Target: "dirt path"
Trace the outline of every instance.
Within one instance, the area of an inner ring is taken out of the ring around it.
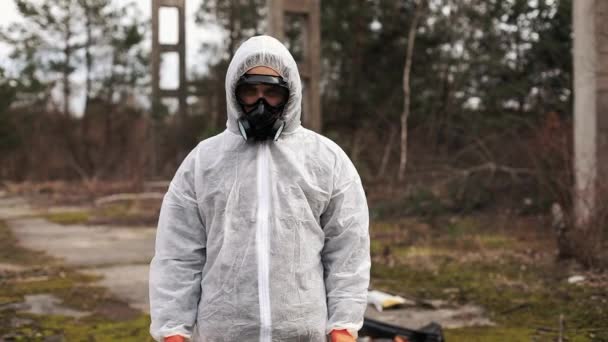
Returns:
[[[21,246],[34,251],[40,251],[61,261],[68,266],[84,273],[100,276],[99,285],[105,287],[116,297],[127,302],[131,307],[149,313],[148,290],[148,264],[153,255],[155,232],[155,228],[117,226],[61,225],[39,218],[40,214],[30,207],[24,199],[12,198],[0,198],[0,219],[6,222]]]

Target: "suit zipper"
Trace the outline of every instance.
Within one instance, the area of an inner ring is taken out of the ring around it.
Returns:
[[[260,342],[270,342],[272,338],[271,327],[271,312],[270,299],[269,276],[269,210],[270,206],[269,155],[269,146],[267,142],[263,142],[259,144],[257,160],[257,184],[258,202],[256,226],[256,240],[258,271],[258,289],[260,313]]]

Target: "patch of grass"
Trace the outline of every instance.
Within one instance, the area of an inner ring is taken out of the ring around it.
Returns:
[[[4,286],[3,290],[13,295],[22,296],[30,294],[51,293],[71,288],[75,283],[74,279],[66,277],[50,277],[47,279],[41,280],[35,279],[31,281],[20,281],[12,282]]]
[[[399,232],[400,228],[397,224],[383,221],[379,222],[372,222],[371,231],[373,233],[383,234]]]
[[[520,251],[535,248],[548,248],[539,241],[530,241],[527,234],[523,239],[514,234],[490,230],[481,226],[475,218],[470,217],[432,228],[428,234],[404,245],[395,243],[391,237],[397,227],[388,227],[389,223],[379,224],[383,231],[392,232],[385,236],[381,234],[371,246],[377,250],[388,246],[398,262],[391,266],[384,264],[384,259],[376,258],[372,267],[372,288],[419,299],[440,299],[459,304],[478,304],[487,311],[488,318],[498,325],[494,327],[475,327],[446,330],[446,341],[556,341],[560,315],[564,315],[565,325],[565,336],[570,341],[608,341],[608,292],[603,288],[581,285],[570,285],[565,280],[569,275],[568,270],[556,265],[550,260],[526,259]],[[547,253],[547,258],[551,258],[551,253]]]
[[[487,234],[485,235],[477,235],[475,238],[483,248],[493,249],[506,248],[512,247],[515,242],[512,238],[505,237],[505,236]]]
[[[44,341],[47,337],[58,336],[67,341],[151,341],[148,331],[149,323],[149,316],[141,314],[124,303],[112,297],[105,288],[89,285],[97,278],[68,270],[46,270],[47,275],[45,280],[42,276],[20,279],[12,279],[6,283],[2,284],[2,297],[0,297],[0,304],[18,303],[23,301],[26,295],[35,294],[51,294],[61,299],[64,306],[83,311],[91,312],[92,315],[79,319],[60,316],[38,315],[17,312],[13,309],[0,310],[0,341],[3,337],[10,336],[16,341]],[[13,322],[25,322],[22,326]]]
[[[410,246],[403,248],[398,248],[394,250],[394,254],[399,257],[409,258],[414,257],[438,257],[452,254],[450,250],[435,247],[425,246]]]
[[[93,222],[103,224],[114,224],[137,225],[156,225],[160,206],[160,202],[149,202],[134,200],[130,201],[123,201],[105,205],[96,209],[91,220]]]
[[[126,202],[122,203],[117,203],[104,206],[99,209],[98,215],[110,218],[116,218],[127,217],[132,215],[134,211],[133,206],[130,202]]]
[[[385,245],[381,241],[376,239],[372,239],[370,242],[370,253],[373,255],[378,255],[382,253],[384,249]]]
[[[36,265],[49,262],[50,258],[43,253],[39,252],[30,251],[20,246],[16,238],[6,223],[6,222],[0,220],[0,263],[5,263],[23,265]]]
[[[81,322],[44,322],[50,328],[56,328],[61,329],[66,341],[85,341],[108,342],[121,341],[128,342],[153,341],[149,334],[149,328],[150,320],[148,315],[141,315],[137,318],[120,322],[110,322],[102,319],[97,321]]]
[[[0,304],[16,303],[23,302],[25,295],[38,294],[51,294],[61,299],[64,306],[82,311],[90,312],[93,314],[81,319],[73,319],[68,317],[45,315],[36,315],[17,312],[13,309],[0,310],[0,340],[8,334],[18,341],[42,341],[51,336],[60,336],[67,341],[148,341],[148,334],[149,318],[135,310],[130,308],[127,304],[112,297],[105,288],[89,285],[96,278],[76,272],[67,270],[48,270],[47,279],[36,279],[41,277],[36,277],[21,279],[14,279],[2,285],[3,295],[0,299]],[[27,323],[21,326],[14,326],[15,319]]]
[[[430,233],[433,235],[428,242],[431,248],[447,249],[456,253],[471,253],[486,250],[502,250],[514,247],[517,241],[513,236],[507,236],[491,227],[486,227],[482,225],[473,217],[453,217],[449,218],[440,218],[435,221],[433,231]]]
[[[475,327],[471,328],[453,329],[444,331],[446,341],[453,342],[461,341],[476,342],[503,342],[507,341],[512,342],[530,342],[533,331],[532,329],[523,327],[519,328],[489,327]]]
[[[112,342],[116,341],[133,342],[144,342],[153,341],[148,332],[150,321],[149,316],[143,314],[135,318],[118,322],[112,321],[108,321],[102,318],[94,317],[85,318],[80,320],[57,316],[21,315],[17,317],[26,323],[14,328],[10,333],[15,341],[47,341],[54,337],[62,341],[81,341]]]
[[[83,286],[99,278],[87,275],[64,268],[51,266],[47,266],[43,268],[35,268],[10,276],[6,277],[2,284],[2,288],[3,296],[22,299],[25,295],[36,294],[43,294],[48,293],[64,297],[79,286]],[[88,298],[84,296],[75,301],[79,303],[85,302]],[[76,305],[77,308],[83,308]]]
[[[524,270],[514,264],[503,266],[480,263],[462,264],[451,262],[441,266],[437,272],[386,266],[375,264],[372,269],[373,287],[395,293],[400,293],[412,298],[435,298],[453,301],[461,304],[472,303],[480,305],[486,309],[491,320],[497,323],[496,327],[458,329],[448,333],[448,341],[529,341],[539,326],[557,330],[559,314],[565,314],[567,325],[566,336],[572,341],[608,341],[608,316],[606,306],[597,300],[598,294],[593,295],[593,291],[587,288],[559,283],[550,284],[537,277],[538,271],[529,268]],[[447,288],[460,290],[455,293],[445,293]],[[595,331],[594,339],[589,339],[589,333],[584,331]],[[511,283],[504,283],[505,278],[509,279]],[[605,292],[602,298],[607,299]]]
[[[440,226],[440,230],[442,235],[448,234],[446,235],[452,238],[459,238],[465,235],[469,235],[480,231],[480,228],[478,224],[474,219],[469,217],[463,218],[457,218],[450,221],[438,223],[436,225]]]
[[[44,218],[51,222],[63,225],[82,224],[86,224],[89,220],[91,214],[87,211],[74,211],[64,212],[50,213],[45,215]]]
[[[439,198],[429,190],[421,188],[415,190],[403,198],[379,203],[370,209],[373,219],[381,219],[400,218],[406,216],[412,216],[423,217],[428,219],[432,219],[449,211]]]
[[[42,216],[47,220],[54,223],[63,225],[86,224],[102,224],[147,225],[156,224],[158,216],[158,209],[152,204],[134,200],[113,203],[105,205],[89,210],[70,211],[49,213]]]

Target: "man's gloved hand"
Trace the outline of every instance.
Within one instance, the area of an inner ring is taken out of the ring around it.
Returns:
[[[347,330],[333,330],[330,335],[331,339],[331,342],[356,342],[356,340],[353,336],[349,334]],[[394,338],[394,342],[408,342],[408,338],[398,336]]]
[[[330,335],[331,339],[331,342],[355,342],[356,340],[347,330],[343,329],[341,330],[333,330]]]
[[[186,340],[183,336],[179,335],[172,335],[174,336],[169,336],[164,338],[164,342],[185,342]]]

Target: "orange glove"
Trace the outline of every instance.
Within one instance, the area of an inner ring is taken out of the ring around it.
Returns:
[[[353,336],[349,334],[347,330],[343,329],[344,330],[333,330],[331,333],[331,342],[355,342],[356,340]],[[394,338],[394,342],[409,342],[408,338],[398,336]]]
[[[348,331],[344,329],[340,330],[333,330],[330,335],[331,337],[331,342],[354,342],[356,341],[354,337],[348,333]]]
[[[185,342],[186,340],[183,336],[179,335],[172,335],[174,336],[169,336],[164,338],[164,342]]]

